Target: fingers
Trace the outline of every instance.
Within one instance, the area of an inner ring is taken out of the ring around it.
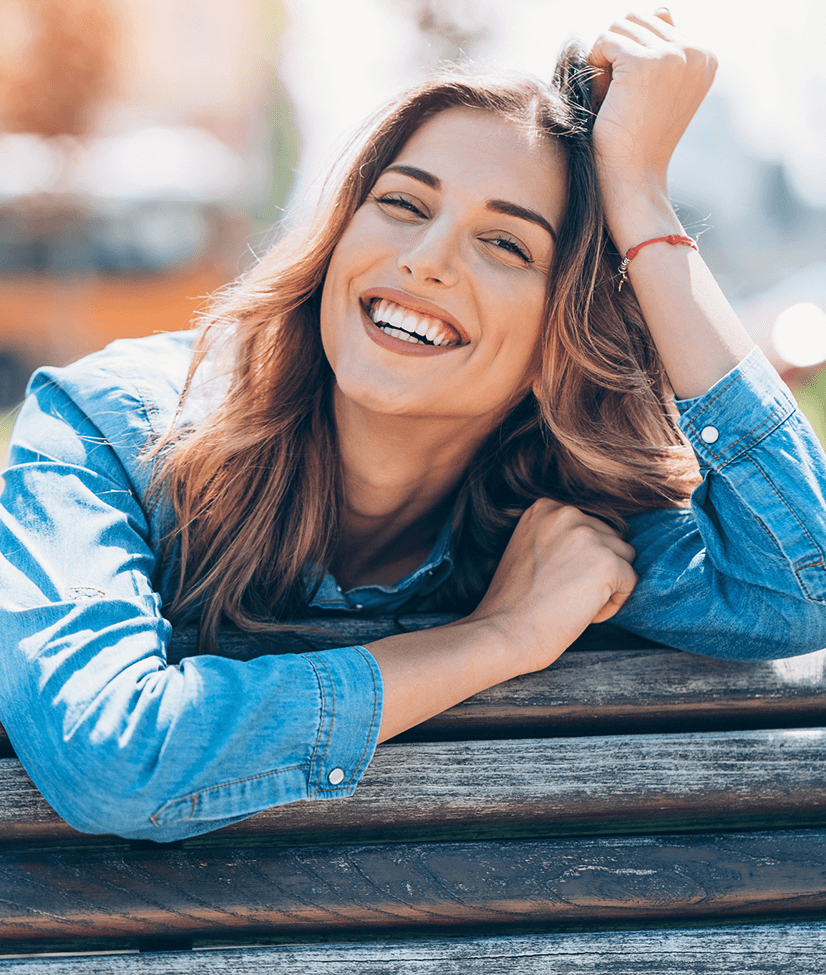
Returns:
[[[588,56],[588,60],[593,66],[603,69],[609,68],[614,62],[621,51],[632,51],[621,38],[625,38],[644,48],[652,47],[657,40],[673,43],[679,41],[677,33],[673,28],[673,20],[667,8],[662,7],[653,15],[642,15],[630,13],[622,20],[616,21],[597,40]]]
[[[637,585],[638,577],[632,567],[636,554],[634,548],[624,540],[616,529],[600,519],[587,514],[572,506],[562,506],[546,511],[539,501],[539,515],[546,519],[551,532],[562,531],[573,543],[581,558],[586,558],[586,552],[594,557],[600,549],[613,555],[608,561],[598,557],[596,564],[601,564],[605,567],[599,575],[610,590],[610,596],[590,622],[603,622],[614,616],[625,603]]]
[[[629,563],[621,560],[617,567],[618,574],[615,580],[615,588],[608,600],[592,619],[591,623],[599,623],[604,622],[613,617],[627,601],[634,590],[638,581],[638,576]]]
[[[636,25],[640,30],[639,38],[641,43],[645,43],[654,36],[669,42],[677,41],[679,37],[678,33],[675,29],[671,15],[667,8],[660,8],[654,15],[644,15],[629,13],[623,23]]]
[[[532,533],[547,533],[547,539],[557,544],[560,537],[566,535],[573,539],[578,536],[576,544],[579,550],[584,550],[595,546],[607,549],[630,565],[636,557],[636,552],[621,536],[619,532],[610,525],[599,518],[585,513],[573,506],[561,505],[548,499],[541,499],[526,511],[522,518],[526,521],[525,528]]]

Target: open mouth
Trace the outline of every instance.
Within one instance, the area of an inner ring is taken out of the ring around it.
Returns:
[[[367,312],[378,329],[390,336],[414,344],[437,347],[442,346],[453,346],[462,344],[454,329],[442,320],[414,312],[387,299],[373,298]]]

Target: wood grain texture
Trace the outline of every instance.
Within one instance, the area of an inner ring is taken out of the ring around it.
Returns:
[[[808,919],[826,915],[826,832],[797,832],[676,836],[321,847],[274,850],[247,848],[110,851],[102,849],[0,854],[0,944],[39,939],[173,937],[299,937],[327,933],[375,933],[413,929],[435,932],[464,926],[624,924]]]
[[[355,794],[347,799],[290,804],[270,809],[220,832],[231,835],[300,836],[308,841],[331,831],[364,839],[402,834],[440,836],[471,828],[492,835],[518,835],[665,831],[669,830],[817,826],[826,823],[826,729],[805,729],[789,731],[766,731],[410,744],[390,744],[380,747]],[[41,840],[80,837],[49,808],[15,759],[0,760],[0,840]]]
[[[625,975],[822,975],[826,944],[826,924],[810,923],[797,925],[742,925],[694,930],[625,931],[471,939],[436,939],[426,942],[387,941],[370,944],[227,949],[206,951],[109,955],[78,958],[36,958],[0,961],[0,970],[13,975],[191,975],[207,973],[211,975],[570,975],[602,973],[613,969]]]

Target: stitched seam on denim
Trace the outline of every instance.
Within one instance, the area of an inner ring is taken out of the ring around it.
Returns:
[[[154,421],[159,416],[160,412],[156,403],[148,398],[134,378],[128,375],[124,375],[120,370],[113,368],[112,373],[126,386],[130,389],[142,405],[146,420],[149,426],[152,436],[156,435],[160,432]]]
[[[374,670],[370,660],[367,655],[367,651],[361,646],[354,647],[362,657],[369,668],[373,685],[373,710],[364,749],[355,769],[353,774],[350,778],[350,782],[352,782],[357,769],[360,769],[366,757],[375,724],[377,712],[377,685]]]
[[[697,415],[698,418],[708,409],[735,384],[738,383],[745,374],[745,372],[740,372],[729,381],[725,386],[720,389],[710,401],[701,408]]]
[[[694,427],[694,421],[689,421],[688,425],[695,437],[703,443],[703,447],[715,460],[720,461],[725,453],[732,450],[743,441],[752,438],[752,443],[748,446],[754,446],[758,441],[768,435],[777,426],[790,416],[791,412],[782,417],[771,430],[762,431],[757,437],[757,432],[784,412],[779,404],[773,412],[764,418],[762,422],[745,433],[737,440],[726,446],[720,454],[714,452],[709,445],[704,442]],[[737,457],[729,457],[722,466],[731,462]],[[737,456],[741,456],[748,447],[743,449]]]
[[[241,779],[225,782],[199,790],[192,794],[168,801],[158,810],[148,817],[156,825],[161,825],[157,817],[169,808],[189,802],[191,806],[190,815],[186,818],[191,820],[194,815],[196,802],[202,796],[210,792],[226,789],[233,786],[271,777],[277,775],[307,768],[305,764],[296,764],[296,765],[261,773]]]
[[[345,786],[343,782],[330,789],[324,789],[319,778],[319,784],[315,791],[319,793],[330,792],[337,792],[343,788],[349,788],[353,783],[365,759],[368,749],[376,719],[377,713],[376,703],[377,699],[377,687],[373,668],[362,647],[355,645],[352,649],[356,650],[368,666],[373,684],[373,708],[366,741],[361,756],[353,769]]]
[[[330,686],[331,695],[330,718],[331,729],[325,736],[323,753],[318,763],[318,777],[313,787],[314,794],[321,791],[321,777],[323,770],[335,719],[335,691],[329,670],[323,660],[316,661],[311,659],[311,662],[316,669],[317,674],[322,691],[322,700],[327,701],[323,688],[323,684],[320,678],[319,667],[323,667]],[[318,751],[318,739],[314,750],[311,769],[317,766],[316,758]],[[325,724],[322,718],[321,727]],[[322,713],[326,713],[325,707]],[[311,654],[308,658],[315,656]]]
[[[817,551],[818,547],[813,537],[796,513],[787,502],[785,498],[777,489],[764,470],[754,458],[750,456],[746,458],[759,472],[764,480],[797,523],[813,549]],[[823,556],[821,552],[819,561],[792,569],[800,587],[809,600],[821,602],[806,586],[800,574],[805,569],[823,565]],[[783,551],[777,538],[761,518],[761,522],[774,540],[781,552]]]
[[[807,598],[811,601],[821,603],[826,602],[826,600],[819,598],[809,590],[801,576],[801,573],[806,569],[818,567],[821,567],[825,564],[821,561],[800,567],[795,572],[798,582]]]
[[[310,774],[317,765],[318,757],[319,747],[327,713],[327,697],[326,693],[317,662],[314,658],[315,654],[309,653],[304,655],[304,659],[312,666],[321,699],[321,713],[319,721],[319,729],[313,749],[308,770]],[[317,786],[312,783],[308,779],[308,790],[311,794],[315,794],[318,790]],[[326,743],[324,753],[326,754]],[[329,732],[326,737],[329,739]]]

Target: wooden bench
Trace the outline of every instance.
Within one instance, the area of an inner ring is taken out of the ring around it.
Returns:
[[[0,735],[0,923],[0,972],[23,973],[367,973],[623,973],[822,973],[826,967],[826,651],[795,659],[762,663],[723,662],[660,648],[607,626],[593,628],[549,670],[490,689],[379,749],[360,787],[349,800],[284,805],[205,837],[166,845],[81,835],[64,823],[42,799]],[[403,618],[399,620],[329,621],[352,642],[366,642],[402,627],[432,625],[448,617]],[[273,651],[277,646],[226,633],[221,651],[237,658]],[[172,663],[194,652],[194,632],[182,631],[169,649]],[[341,639],[313,637],[314,645],[340,645]]]

